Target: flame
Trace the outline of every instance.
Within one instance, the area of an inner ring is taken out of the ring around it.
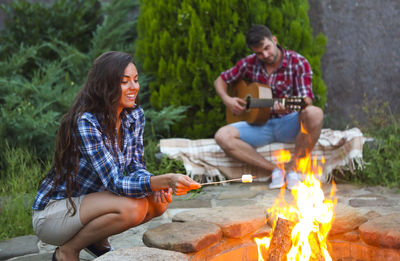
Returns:
[[[255,238],[258,248],[258,261],[264,261],[263,256],[268,250],[276,224],[278,217],[284,218],[295,223],[291,235],[291,248],[287,254],[287,260],[309,260],[317,255],[325,260],[332,260],[328,251],[327,236],[332,224],[334,217],[334,207],[337,200],[333,200],[335,188],[335,184],[333,182],[329,200],[325,198],[324,193],[321,187],[321,182],[317,179],[322,176],[322,168],[318,163],[317,156],[312,159],[309,154],[304,158],[300,159],[297,163],[297,172],[302,174],[306,177],[298,186],[292,189],[293,201],[290,205],[284,199],[285,188],[281,189],[280,195],[275,201],[273,207],[267,210],[269,214],[269,221],[273,221],[271,236],[262,238]],[[282,150],[276,156],[278,162],[278,166],[283,169],[284,163],[290,161],[290,152]],[[325,160],[323,157],[320,163],[324,164]]]
[[[269,246],[271,239],[272,238],[267,237],[261,238],[257,238],[256,236],[255,240],[257,244],[258,248],[258,253],[259,261],[264,261],[264,259],[262,257],[264,252],[266,252],[269,247]]]
[[[301,131],[300,129],[301,133],[302,133],[307,135],[308,133],[304,127],[303,126],[302,122],[300,122]]]

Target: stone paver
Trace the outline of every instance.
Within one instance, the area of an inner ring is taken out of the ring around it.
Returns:
[[[376,198],[366,199],[360,198],[362,199],[353,199],[349,200],[349,205],[353,207],[361,207],[365,206],[372,207],[390,207],[397,203],[393,200],[381,198]]]
[[[177,214],[173,217],[172,221],[177,222],[186,222],[193,221],[211,223],[218,225],[222,229],[224,236],[231,238],[240,238],[262,227],[265,223],[266,216],[265,211],[262,206],[256,205],[249,206],[247,205],[240,207],[218,207],[210,209],[197,209],[195,210],[182,212]]]
[[[212,206],[211,200],[207,199],[194,199],[192,200],[183,200],[175,201],[171,202],[170,207],[173,208],[185,208],[194,206],[194,205],[198,207],[196,208],[211,208]]]
[[[362,242],[335,241],[331,243],[331,247],[335,250],[330,253],[333,260],[338,261],[396,261],[400,260],[400,252],[394,249],[380,248],[368,245]]]
[[[30,254],[22,256],[16,257],[7,260],[10,261],[45,261],[49,260],[50,261],[52,258],[53,253],[51,252],[46,252],[48,253],[34,254]]]
[[[9,259],[14,257],[26,255],[34,253],[39,253],[38,242],[38,238],[34,235],[28,235],[26,236],[22,236],[0,242],[0,260],[4,260]]]
[[[116,250],[95,260],[188,260],[192,261],[205,260],[211,256],[215,256],[214,261],[231,259],[237,253],[241,253],[254,261],[254,243],[251,237],[255,235],[264,236],[271,233],[271,228],[264,223],[266,210],[273,205],[280,193],[280,190],[268,190],[268,183],[260,183],[242,184],[238,183],[227,186],[210,186],[203,188],[202,192],[195,195],[191,194],[179,197],[175,196],[172,203],[164,215],[154,219],[149,222],[114,236],[110,237],[110,242]],[[387,247],[398,247],[398,240],[400,213],[400,194],[395,190],[378,186],[374,187],[365,187],[349,184],[337,184],[335,195],[338,203],[335,209],[335,219],[331,232],[332,236],[333,260],[381,260],[400,260],[400,249]],[[219,226],[224,232],[224,237],[218,242],[197,252],[193,255],[144,246],[143,235],[147,232],[174,221],[191,222],[209,222]],[[24,250],[14,260],[22,261],[51,260],[51,255],[54,250],[55,246],[47,245],[37,241],[36,237],[32,236],[22,243],[15,239],[0,242],[0,255],[7,255],[11,257],[10,250],[14,248]],[[330,194],[331,186],[324,183],[323,187],[326,197]],[[80,260],[94,260],[82,250]],[[287,203],[292,201],[292,196],[287,190],[284,196]],[[384,243],[385,248],[377,247],[372,238],[376,237],[380,246]],[[384,236],[377,231],[384,233],[385,229],[391,232]],[[376,232],[370,232],[370,227],[376,228]],[[8,247],[1,246],[8,243]]]
[[[142,261],[146,260],[157,261],[165,261],[169,260],[174,261],[188,261],[188,257],[184,254],[178,252],[154,248],[144,247],[133,247],[135,248],[120,249],[106,254],[96,259],[96,261]]]
[[[368,221],[368,219],[363,215],[355,208],[340,203],[338,204],[337,204],[334,210],[335,212],[335,218],[331,229],[329,233],[330,235],[334,235],[349,232],[354,230],[358,228],[359,226]]]
[[[173,223],[168,223],[149,230],[143,234],[143,241],[147,246],[176,251],[184,253],[196,252],[217,242],[222,238],[222,231],[220,227],[212,223],[200,222],[171,222]]]
[[[391,214],[380,217],[375,218],[361,225],[359,229],[361,238],[367,243],[376,246],[380,247],[393,248],[400,249],[400,213],[394,213],[396,214]]]

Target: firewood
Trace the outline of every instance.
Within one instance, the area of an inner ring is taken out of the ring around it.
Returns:
[[[263,255],[263,259],[267,261],[287,261],[287,256],[292,246],[291,234],[294,227],[296,223],[286,219],[278,218],[275,228],[273,232],[270,244],[268,250]],[[314,232],[310,233],[308,238],[311,249],[310,261],[323,261],[325,260],[318,237],[317,233]]]
[[[310,234],[308,239],[311,247],[311,255],[309,260],[312,261],[323,261],[325,260],[318,237],[317,233],[313,232],[311,233]]]
[[[291,233],[295,223],[291,221],[282,218],[278,218],[275,229],[272,236],[270,245],[264,259],[270,261],[287,261],[287,255],[292,245],[291,238]]]

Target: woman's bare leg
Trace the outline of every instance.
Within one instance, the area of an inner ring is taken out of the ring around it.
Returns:
[[[120,196],[107,192],[96,192],[85,196],[80,207],[80,217],[81,221],[84,226],[75,236],[59,248],[56,254],[57,260],[79,260],[79,253],[82,249],[91,244],[102,241],[112,235],[120,233],[132,227],[139,225],[147,220],[153,218],[156,213],[153,202],[149,204],[150,197],[139,199],[134,199]],[[149,205],[152,206],[149,213]]]

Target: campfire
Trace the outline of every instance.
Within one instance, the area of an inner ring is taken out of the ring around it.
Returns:
[[[322,166],[319,166],[316,158],[311,159],[310,155],[305,158],[301,159],[297,166],[297,172],[303,174],[304,181],[292,190],[293,202],[289,203],[285,202],[285,188],[281,189],[279,197],[275,201],[273,207],[267,210],[268,214],[267,222],[271,225],[272,231],[269,237],[259,238],[255,238],[258,249],[258,260],[262,261],[266,260],[270,261],[277,260],[332,260],[328,250],[327,236],[332,224],[334,216],[333,210],[336,202],[333,198],[335,189],[335,186],[333,182],[330,198],[326,200],[318,178],[322,176]],[[290,151],[281,150],[276,156],[278,160],[280,169],[283,169],[284,164],[290,160]],[[322,159],[322,164],[324,163],[324,159]]]

